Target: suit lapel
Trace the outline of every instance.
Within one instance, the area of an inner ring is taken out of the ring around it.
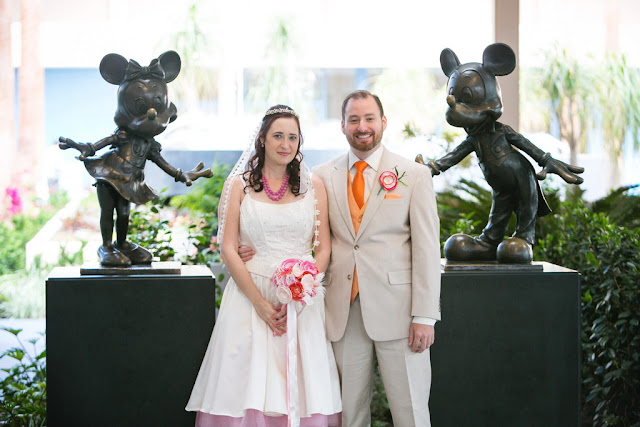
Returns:
[[[345,223],[353,238],[355,238],[355,232],[349,209],[347,190],[348,157],[348,154],[336,160],[334,164],[335,169],[331,172],[331,178],[332,192],[336,200],[336,205]]]
[[[360,226],[358,233],[358,236],[362,235],[371,221],[375,216],[376,212],[381,205],[386,193],[385,191],[380,191],[379,177],[381,173],[388,170],[392,170],[395,165],[389,164],[390,161],[387,150],[383,147],[383,152],[378,170],[377,171],[375,179],[371,188],[371,191]]]

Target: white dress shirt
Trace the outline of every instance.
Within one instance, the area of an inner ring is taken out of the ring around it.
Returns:
[[[364,200],[368,200],[370,194],[375,183],[375,179],[377,175],[383,152],[383,148],[381,144],[377,149],[369,154],[364,160],[368,165],[366,169],[363,172],[364,181],[365,185]],[[356,156],[352,150],[349,150],[348,157],[349,172],[351,176],[351,180],[353,183],[353,179],[356,173],[355,162],[362,160]],[[436,322],[436,320],[430,318],[418,316],[413,316],[413,323],[422,324],[433,326]]]

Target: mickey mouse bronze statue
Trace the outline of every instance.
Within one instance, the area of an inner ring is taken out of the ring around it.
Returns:
[[[431,169],[432,175],[437,175],[462,161],[469,153],[476,152],[481,170],[492,189],[492,206],[487,225],[480,236],[472,237],[465,234],[455,234],[445,242],[444,253],[448,261],[481,261],[496,260],[502,263],[530,263],[532,259],[536,216],[542,216],[551,212],[537,181],[545,178],[548,172],[557,174],[567,183],[579,185],[584,180],[575,174],[583,173],[584,168],[570,165],[553,158],[510,127],[496,121],[502,114],[501,90],[496,77],[509,74],[515,69],[516,59],[513,51],[507,44],[495,43],[485,49],[482,63],[471,63],[461,64],[454,52],[447,48],[442,51],[440,58],[441,67],[448,79],[446,121],[453,126],[464,128],[469,136],[453,150],[437,160],[426,163]],[[516,214],[516,228],[512,237],[503,241],[512,212]],[[543,168],[537,175],[531,164],[519,151],[525,152]],[[417,155],[416,161],[425,164],[422,155]]]
[[[192,171],[185,172],[170,165],[161,155],[161,145],[153,138],[165,130],[168,124],[177,118],[177,108],[169,101],[167,84],[176,78],[181,68],[180,56],[175,52],[169,51],[152,60],[149,66],[142,67],[134,60],[127,61],[123,56],[111,53],[105,56],[100,63],[100,73],[107,82],[118,86],[118,107],[114,118],[117,128],[114,134],[93,143],[77,143],[67,138],[59,137],[59,147],[64,150],[73,148],[81,152],[77,158],[83,162],[90,175],[95,178],[98,198],[101,210],[100,225],[102,244],[97,250],[102,266],[127,267],[133,264],[151,264],[152,254],[142,247],[126,240],[129,226],[130,203],[143,204],[157,197],[156,193],[145,182],[144,171],[146,160],[150,160],[178,182],[184,182],[188,187],[199,177],[212,177],[211,169],[203,170],[204,166],[201,161]],[[109,145],[109,150],[97,157],[95,152]],[[116,215],[115,226],[117,239],[112,243],[115,210]]]

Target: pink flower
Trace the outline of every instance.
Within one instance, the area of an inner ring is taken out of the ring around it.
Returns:
[[[10,187],[5,189],[5,193],[11,200],[11,202],[7,209],[10,213],[14,215],[18,213],[22,212],[23,207],[21,199],[19,192],[17,188]]]
[[[300,264],[301,268],[305,271],[310,273],[314,275],[318,274],[318,271],[314,263],[309,261],[302,261]]]
[[[393,190],[397,186],[398,182],[398,177],[394,172],[390,171],[385,171],[380,175],[379,179],[380,185],[381,183],[382,188],[388,191]]]
[[[318,270],[313,262],[294,259],[287,259],[276,269],[270,281],[277,287],[276,292],[276,297],[282,302],[296,301],[305,304],[313,304],[312,298],[317,294],[317,289],[319,286],[316,280],[319,274]]]
[[[291,270],[298,262],[298,260],[296,259],[290,258],[292,259],[287,259],[284,261],[282,263],[280,267],[282,270],[287,271],[291,271]]]
[[[302,301],[304,296],[304,289],[303,285],[299,282],[296,282],[289,287],[290,290],[292,295],[292,299],[296,301]]]

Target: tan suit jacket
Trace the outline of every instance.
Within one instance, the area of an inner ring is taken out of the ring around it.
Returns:
[[[325,279],[326,293],[325,297],[327,333],[330,341],[338,341],[343,336],[347,322],[354,264],[357,268],[362,314],[365,328],[370,338],[376,341],[394,340],[408,337],[412,316],[420,316],[440,320],[440,266],[439,223],[430,169],[382,148],[383,152],[380,164],[357,235],[355,234],[347,200],[348,154],[316,167],[314,171],[323,181],[328,193],[328,200],[332,250],[330,262]],[[384,171],[395,171],[406,174],[402,179],[407,185],[400,183],[391,191],[382,190],[377,177]],[[384,198],[389,192],[401,198]]]

